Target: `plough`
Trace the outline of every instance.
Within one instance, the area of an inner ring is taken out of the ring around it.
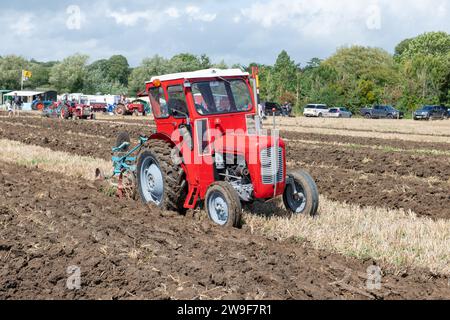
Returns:
[[[139,143],[130,150],[131,144],[129,134],[125,132],[118,135],[116,146],[112,148],[113,173],[109,176],[105,176],[101,169],[96,169],[96,180],[101,182],[106,181],[111,182],[111,185],[116,187],[117,191],[116,196],[122,199],[125,198],[136,200],[137,196],[136,187],[136,168],[137,156],[142,148],[148,140],[148,138],[144,136],[139,136]]]

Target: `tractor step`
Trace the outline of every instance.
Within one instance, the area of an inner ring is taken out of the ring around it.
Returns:
[[[187,209],[195,209],[199,196],[199,188],[195,186],[191,188],[190,189],[188,195],[185,202],[184,207]]]

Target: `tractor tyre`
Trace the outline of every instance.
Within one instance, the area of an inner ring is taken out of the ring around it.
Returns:
[[[229,182],[214,182],[208,190],[205,198],[206,210],[210,219],[219,226],[240,228],[242,221],[242,205],[238,194]]]
[[[169,143],[159,140],[151,140],[146,147],[142,149],[138,157],[137,172],[137,184],[140,198],[144,204],[153,204],[163,210],[176,211],[182,214],[186,213],[184,206],[185,199],[187,195],[187,189],[186,176],[184,171],[180,164],[175,164],[171,155],[173,148]]]
[[[301,170],[290,174],[289,173],[290,178],[294,181],[297,194],[294,194],[292,186],[290,183],[287,184],[283,195],[283,201],[285,206],[288,211],[296,215],[308,215],[313,217],[317,215],[319,204],[319,194],[317,186],[312,177],[306,172]]]
[[[125,115],[126,111],[126,107],[122,104],[120,104],[116,107],[115,112],[115,114],[119,116],[121,116]]]

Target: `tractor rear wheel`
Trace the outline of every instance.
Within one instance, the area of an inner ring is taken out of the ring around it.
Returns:
[[[239,196],[235,189],[228,182],[217,182],[212,184],[208,190],[205,198],[206,208],[209,218],[216,224],[219,226],[241,228],[242,212],[242,208]]]
[[[312,177],[306,172],[302,170],[289,174],[289,176],[295,185],[295,191],[291,183],[287,184],[283,195],[283,199],[286,209],[296,215],[303,214],[305,215],[316,216],[317,214],[319,203],[319,194],[317,186]]]
[[[187,193],[187,187],[185,173],[183,169],[179,164],[175,164],[171,156],[172,150],[172,146],[166,142],[158,140],[152,140],[148,143],[148,147],[142,150],[138,158],[137,173],[137,183],[141,200],[145,204],[153,204],[164,210],[178,211],[181,215],[185,213],[184,204]]]

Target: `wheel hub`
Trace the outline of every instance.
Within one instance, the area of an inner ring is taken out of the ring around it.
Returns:
[[[162,173],[160,169],[156,163],[151,158],[147,158],[144,163],[141,170],[141,178],[142,192],[147,202],[152,202],[158,205],[162,202],[164,191],[164,182]]]
[[[293,185],[288,186],[286,191],[286,195],[288,204],[292,211],[298,214],[302,213],[305,209],[307,200],[304,193],[303,188],[297,183],[295,183],[295,189]]]
[[[227,223],[228,219],[229,212],[227,211],[229,210],[228,205],[223,197],[224,196],[220,193],[217,192],[212,195],[211,196],[209,200],[210,214],[211,219],[216,223],[220,225],[224,225]]]

